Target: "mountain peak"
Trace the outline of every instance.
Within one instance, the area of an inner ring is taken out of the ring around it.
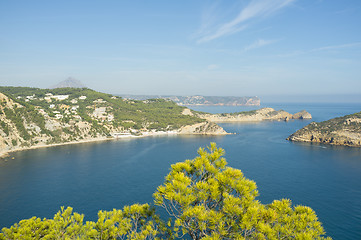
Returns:
[[[75,79],[71,77],[68,77],[66,80],[62,81],[55,85],[51,87],[52,89],[57,88],[86,88],[86,86],[78,80]]]

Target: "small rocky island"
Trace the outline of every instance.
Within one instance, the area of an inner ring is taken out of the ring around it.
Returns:
[[[292,141],[305,142],[322,143],[336,145],[340,145],[357,147],[361,147],[361,112],[332,119],[318,123],[314,122],[310,124],[299,130],[286,139]]]

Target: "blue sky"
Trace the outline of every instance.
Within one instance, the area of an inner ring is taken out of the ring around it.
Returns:
[[[128,94],[222,95],[245,96],[267,96],[330,95],[339,94],[357,96],[361,95],[361,0],[230,0],[218,1],[196,0],[170,1],[81,1],[1,0],[0,5],[0,85],[49,87],[69,77],[76,78],[91,88],[104,92]]]

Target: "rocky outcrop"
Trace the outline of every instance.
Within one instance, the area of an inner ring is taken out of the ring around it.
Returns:
[[[361,147],[361,112],[341,117],[318,123],[314,122],[299,130],[287,138],[287,140],[294,141],[303,142],[322,143],[326,144],[339,145]]]
[[[251,111],[234,113],[220,114],[211,114],[199,113],[197,116],[212,122],[255,122],[268,120],[275,121],[287,121],[293,119],[310,119],[312,118],[311,114],[305,111],[304,110],[295,114],[291,114],[285,111],[281,110],[277,111],[272,108],[262,108],[262,109]]]
[[[225,135],[229,134],[221,127],[215,123],[211,122],[201,122],[203,123],[199,123],[192,125],[185,126],[180,129],[179,129],[178,133],[181,134],[185,135],[189,134],[208,135]]]
[[[297,113],[293,114],[292,118],[295,119],[312,119],[312,115],[306,111],[304,110],[301,111]]]

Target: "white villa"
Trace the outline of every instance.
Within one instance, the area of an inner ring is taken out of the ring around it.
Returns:
[[[54,98],[57,100],[61,101],[66,99],[69,98],[69,95],[55,95],[51,97]]]

